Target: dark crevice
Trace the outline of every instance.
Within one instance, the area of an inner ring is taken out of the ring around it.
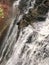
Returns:
[[[31,43],[32,41],[32,36],[29,36],[26,43]]]

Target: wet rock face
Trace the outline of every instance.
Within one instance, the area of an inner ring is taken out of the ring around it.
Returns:
[[[34,7],[28,10],[30,11],[26,14],[24,14],[23,19],[24,21],[25,19],[26,24],[30,24],[36,21],[36,22],[39,21],[45,21],[45,19],[46,19],[49,8],[49,3],[48,5],[49,1],[49,0],[35,0]],[[27,7],[28,6],[27,3],[28,1],[31,5],[31,2],[33,2],[33,0],[29,2],[29,0],[26,1],[26,0],[22,1],[20,1],[20,6],[19,4],[20,13],[22,11],[23,13],[23,9],[24,11]],[[19,22],[21,23],[25,22],[23,21],[24,22]],[[31,6],[30,4],[29,7]],[[23,6],[22,7],[22,5],[23,5]]]
[[[11,20],[9,21],[13,21],[12,22],[10,26],[6,36],[3,43],[1,44],[0,51],[0,65],[49,65],[49,19],[47,13],[48,15],[49,5],[49,0],[16,0],[16,8],[15,10],[17,11],[16,16],[16,18],[14,18]],[[12,0],[11,0],[12,2],[14,1]],[[32,2],[35,1],[34,3]],[[34,6],[31,5],[33,4]],[[14,8],[15,8],[14,6],[13,10]]]
[[[21,0],[19,6],[19,8],[22,14],[23,13],[25,9],[25,12],[30,5],[30,1],[28,0]]]

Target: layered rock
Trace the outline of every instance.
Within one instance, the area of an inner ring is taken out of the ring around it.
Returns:
[[[23,20],[25,20],[26,24],[28,23],[29,24],[34,23],[32,22],[43,21],[46,19],[49,8],[49,3],[48,5],[49,1],[49,0],[39,0],[41,1],[37,0],[36,0],[34,6],[34,8],[29,9],[29,11],[27,15],[26,13],[23,17]],[[24,8],[21,6],[20,7],[21,10]],[[25,5],[24,6],[25,8]],[[27,5],[26,4],[26,6],[27,6]],[[23,21],[23,22],[24,22],[25,21]],[[20,23],[21,23],[21,22],[20,21]],[[21,8],[22,7],[22,9]]]

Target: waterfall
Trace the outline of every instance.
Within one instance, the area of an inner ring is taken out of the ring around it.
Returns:
[[[19,25],[17,24],[21,23],[21,20],[23,20],[24,15],[28,14],[29,10],[34,8],[34,5],[36,0],[18,0],[14,2],[13,7],[13,13],[15,12],[14,9],[15,11],[18,7],[19,9],[18,14],[17,15],[13,14],[12,22],[11,23],[7,33],[7,35],[6,35],[1,47],[0,52],[0,65],[45,65],[49,64],[49,60],[48,62],[49,58],[49,13],[47,13],[47,16],[45,20],[41,22],[42,21],[34,22],[33,21],[33,26],[30,24],[29,24],[25,27],[23,29],[19,29]],[[23,6],[24,3],[25,6]],[[20,10],[20,14],[19,12]]]

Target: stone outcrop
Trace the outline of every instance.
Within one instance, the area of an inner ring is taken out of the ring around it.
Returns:
[[[26,15],[25,13],[20,23],[19,24],[19,25],[22,29],[24,24],[24,27],[26,23],[27,26],[28,24],[32,24],[33,22],[44,21],[46,19],[48,11],[49,11],[49,0],[36,0],[34,6],[34,8],[29,9],[29,11]],[[21,6],[19,7],[20,11],[23,10],[23,7],[21,3]],[[24,7],[28,5],[24,5],[23,3]],[[25,21],[25,24],[24,23]]]

